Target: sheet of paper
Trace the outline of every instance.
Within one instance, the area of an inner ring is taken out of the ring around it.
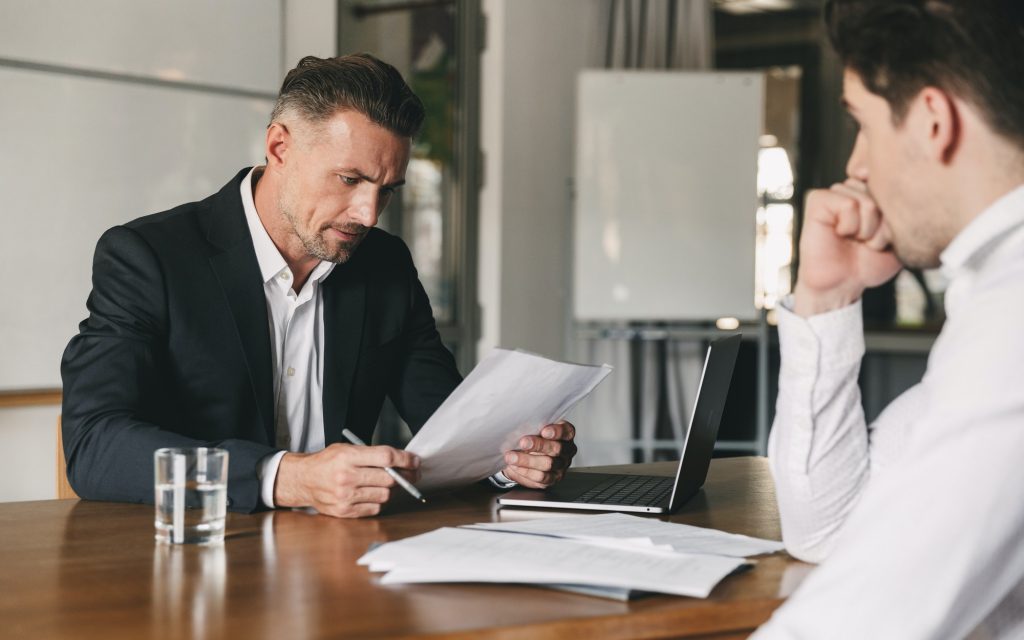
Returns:
[[[610,365],[592,366],[563,363],[525,352],[496,349],[481,361],[424,425],[405,448],[421,457],[421,478],[416,485],[422,490],[470,483],[490,476],[504,468],[503,452],[516,448],[520,437],[529,434],[537,434],[543,426],[560,420],[578,402],[589,394],[611,371]]]
[[[466,526],[472,528],[595,541],[619,541],[622,547],[639,546],[666,546],[678,552],[709,554],[733,557],[744,557],[775,552],[783,549],[784,545],[780,542],[676,523],[618,513],[608,513],[597,515],[579,515],[570,517],[544,518],[529,521],[485,523]]]
[[[670,552],[625,550],[602,548],[571,540],[460,528],[443,528],[422,535],[375,547],[358,561],[373,571],[387,571],[380,581],[384,584],[431,582],[480,582],[593,586],[625,590],[647,591],[705,598],[720,580],[746,563],[741,559]]]

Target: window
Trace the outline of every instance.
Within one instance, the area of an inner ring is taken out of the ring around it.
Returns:
[[[480,17],[478,3],[462,0],[427,0],[408,2],[373,0],[339,0],[338,53],[369,52],[394,65],[425,104],[426,118],[422,131],[415,142],[404,187],[382,216],[380,227],[403,238],[411,250],[421,280],[430,299],[441,336],[465,375],[475,363],[475,345],[478,334],[476,283],[476,223],[479,155],[477,130]],[[402,445],[409,434],[389,405],[382,414],[377,440]]]

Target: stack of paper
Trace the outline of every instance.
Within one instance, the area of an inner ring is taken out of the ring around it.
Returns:
[[[776,552],[785,548],[781,542],[757,538],[710,529],[617,513],[598,515],[580,515],[556,518],[546,518],[521,522],[499,522],[467,525],[472,528],[608,543],[615,543],[622,548],[639,547],[652,547],[687,553],[720,555],[731,557],[744,557]]]
[[[637,592],[655,592],[705,598],[721,579],[749,563],[743,557],[782,549],[781,543],[619,514],[554,518],[516,523],[489,523],[458,528],[443,528],[425,534],[373,548],[358,561],[374,572],[385,572],[382,584],[464,582],[515,583],[541,585],[625,600]]]
[[[386,571],[382,584],[463,582],[519,583],[545,585],[576,585],[615,589],[657,592],[705,598],[720,580],[744,564],[742,559],[651,550],[638,551],[608,548],[571,540],[460,528],[443,528],[422,535],[379,546],[365,554],[358,562],[373,571]]]

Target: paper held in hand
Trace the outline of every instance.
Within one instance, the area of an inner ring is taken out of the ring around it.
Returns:
[[[518,447],[518,440],[525,435],[537,435],[542,427],[563,418],[571,408],[590,393],[613,370],[608,364],[597,366],[563,363],[525,352],[495,349],[480,362],[423,426],[405,449],[421,457],[421,478],[416,485],[422,490],[465,484],[489,477],[505,467],[504,452]]]

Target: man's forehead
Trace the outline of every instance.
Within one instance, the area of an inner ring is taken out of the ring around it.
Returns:
[[[867,91],[859,74],[853,70],[849,68],[844,70],[843,81],[842,103],[847,110],[857,110],[858,106],[863,100]]]

